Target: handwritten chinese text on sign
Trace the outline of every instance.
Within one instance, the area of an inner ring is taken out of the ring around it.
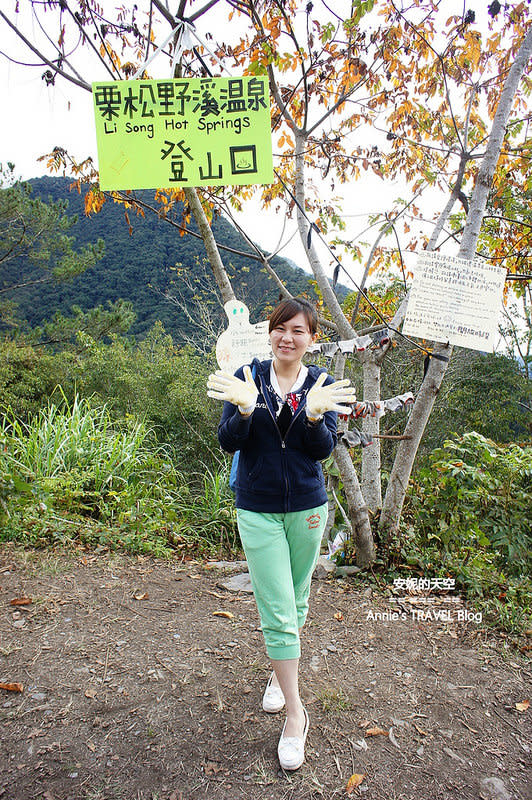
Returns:
[[[262,360],[272,357],[271,346],[268,331],[269,325],[268,320],[254,324],[249,323],[249,308],[243,303],[235,299],[225,302],[224,307],[228,320],[228,328],[219,335],[216,346],[216,357],[220,369],[230,372],[235,372],[238,367],[250,363],[256,357]]]
[[[506,270],[477,259],[473,261],[426,251],[420,255],[414,274],[403,330],[403,334],[477,350],[490,351],[496,343],[499,313],[501,306]]]
[[[108,190],[210,185],[268,184],[273,182],[269,89],[267,77],[245,77],[235,78],[195,78],[171,80],[148,80],[97,82],[92,85],[95,113],[101,189]]]

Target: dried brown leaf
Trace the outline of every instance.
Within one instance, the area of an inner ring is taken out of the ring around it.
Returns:
[[[226,618],[231,620],[234,619],[234,614],[228,611],[214,611],[213,614],[214,616],[218,616]]]
[[[209,776],[211,775],[215,775],[222,770],[222,765],[217,762],[211,761],[205,761],[202,766],[203,766],[205,774]]]
[[[365,736],[374,736],[381,735],[388,736],[388,731],[383,729],[379,727],[375,727],[371,728],[367,728],[365,731]]]
[[[527,710],[529,708],[530,702],[528,699],[521,702],[516,702],[515,707],[519,712],[523,712]]]
[[[361,784],[365,777],[365,774],[360,774],[354,773],[350,777],[346,786],[346,794],[351,795],[355,788],[356,788]]]
[[[9,682],[5,683],[0,683],[0,688],[5,690],[19,693],[23,693],[23,684],[18,682]]]
[[[10,605],[15,606],[23,606],[30,605],[32,602],[32,598],[26,597],[22,597],[18,598],[15,598],[10,601]]]
[[[149,599],[149,595],[148,592],[146,592],[142,593],[134,594],[134,599],[139,600],[137,601],[145,600]]]

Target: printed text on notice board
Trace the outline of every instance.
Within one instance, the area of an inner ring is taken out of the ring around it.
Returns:
[[[496,343],[506,270],[478,259],[473,261],[432,252],[425,252],[420,255],[415,270],[403,330],[404,334],[482,351],[491,351]]]

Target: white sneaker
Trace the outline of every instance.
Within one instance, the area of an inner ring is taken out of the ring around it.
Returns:
[[[286,770],[296,770],[304,763],[305,757],[305,744],[309,727],[309,719],[307,711],[303,708],[305,719],[305,725],[302,739],[299,737],[285,737],[284,732],[286,725],[286,721],[278,745],[278,755],[281,767]]]
[[[262,704],[263,710],[269,713],[276,713],[282,710],[285,704],[285,700],[283,692],[279,687],[272,685],[272,681],[275,674],[272,672],[267,684],[263,697]]]

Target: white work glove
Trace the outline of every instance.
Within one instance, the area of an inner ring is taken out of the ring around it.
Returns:
[[[356,400],[355,388],[350,386],[350,379],[343,379],[324,386],[324,382],[327,378],[327,373],[321,372],[314,385],[308,393],[306,404],[307,417],[311,420],[319,420],[326,411],[333,411],[343,414],[351,414],[352,407],[339,405],[339,403],[354,403]]]
[[[239,410],[242,414],[249,415],[254,409],[258,393],[252,374],[251,370],[249,366],[245,366],[243,370],[244,374],[244,380],[239,379],[230,373],[219,370],[209,376],[207,384],[208,391],[207,395],[212,398],[226,401],[238,406]]]

